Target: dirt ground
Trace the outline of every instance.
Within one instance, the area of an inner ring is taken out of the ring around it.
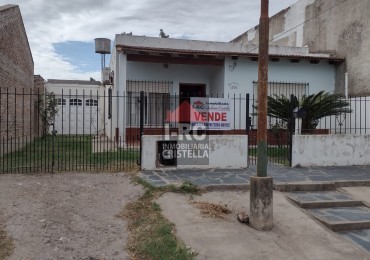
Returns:
[[[50,175],[0,175],[0,211],[5,221],[5,229],[9,236],[13,238],[15,247],[14,252],[8,259],[27,260],[35,259],[40,260],[49,259],[129,259],[125,247],[127,238],[126,223],[116,216],[128,202],[138,199],[142,192],[141,186],[132,184],[126,174],[113,174],[65,173]]]

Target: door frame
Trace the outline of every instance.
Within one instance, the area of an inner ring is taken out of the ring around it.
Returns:
[[[202,83],[179,83],[179,109],[180,107],[179,114],[179,122],[181,123],[185,123],[189,124],[190,122],[190,98],[193,97],[205,97],[206,95],[206,84]],[[192,91],[198,92],[194,89],[199,89],[198,93],[194,95],[184,96],[182,93],[184,88],[188,88],[194,90]],[[187,102],[187,104],[183,104],[183,102]]]

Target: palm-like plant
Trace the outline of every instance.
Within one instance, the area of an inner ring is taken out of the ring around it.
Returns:
[[[276,95],[273,97],[268,97],[268,115],[274,117],[278,118],[287,123],[288,123],[291,116],[294,108],[299,107],[303,108],[306,112],[306,116],[302,121],[302,129],[315,129],[318,123],[319,119],[325,117],[338,115],[344,113],[351,113],[351,109],[349,107],[348,109],[349,103],[342,99],[340,95],[335,94],[331,94],[323,91],[321,91],[316,94],[312,94],[307,96],[305,94],[299,102],[298,98],[295,96],[293,96],[292,101],[283,95],[280,96]]]

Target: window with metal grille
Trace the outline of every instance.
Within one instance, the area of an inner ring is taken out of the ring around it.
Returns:
[[[82,100],[80,99],[70,99],[70,103],[69,101],[70,106],[82,106]]]
[[[147,127],[159,127],[164,125],[165,121],[165,116],[170,106],[170,90],[173,86],[173,82],[157,81],[134,81],[128,80],[126,88],[127,88],[127,108],[126,112],[127,120],[127,124],[131,126],[136,125],[137,127],[140,123],[140,92],[143,91],[144,93],[144,125]]]
[[[274,97],[275,95],[280,96],[284,96],[288,98],[293,94],[294,95],[299,99],[301,99],[303,95],[308,95],[309,93],[309,85],[308,83],[286,82],[268,82],[268,96]],[[258,95],[258,82],[254,81],[253,84],[254,86],[253,90],[254,98],[257,99]]]
[[[149,126],[162,126],[164,123],[166,113],[169,109],[170,103],[170,93],[145,93],[144,100],[144,125]],[[127,111],[128,125],[140,125],[140,92],[128,92]]]
[[[309,83],[283,82],[268,82],[268,96],[272,97],[279,96],[279,97],[284,96],[289,99],[291,95],[295,95],[299,100],[305,95],[309,95]],[[254,107],[258,107],[258,82],[254,81],[253,84],[253,101]],[[281,119],[275,118],[268,116],[268,128],[272,128],[278,124],[281,124]],[[251,119],[251,125],[257,125],[257,117],[254,114]],[[253,114],[256,112],[257,111],[253,111]]]
[[[58,98],[57,100],[57,104],[63,106],[67,105],[66,104],[66,99]]]
[[[98,100],[94,99],[87,99],[86,102],[86,106],[98,106]]]

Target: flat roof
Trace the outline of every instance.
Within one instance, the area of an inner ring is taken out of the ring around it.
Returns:
[[[185,55],[203,55],[226,56],[237,56],[258,57],[258,45],[244,45],[239,43],[229,42],[223,42],[203,41],[154,37],[140,36],[136,36],[124,34],[117,34],[115,38],[115,45],[118,50],[121,50],[137,52],[141,51],[150,52],[174,54]],[[269,45],[269,56],[279,58],[304,59],[329,60],[339,62],[343,61],[344,59],[329,53],[310,53],[308,48],[304,47],[289,47],[273,45]]]
[[[87,85],[99,85],[101,84],[100,81],[81,80],[70,80],[52,79],[48,79],[46,83],[59,84],[70,84]]]

